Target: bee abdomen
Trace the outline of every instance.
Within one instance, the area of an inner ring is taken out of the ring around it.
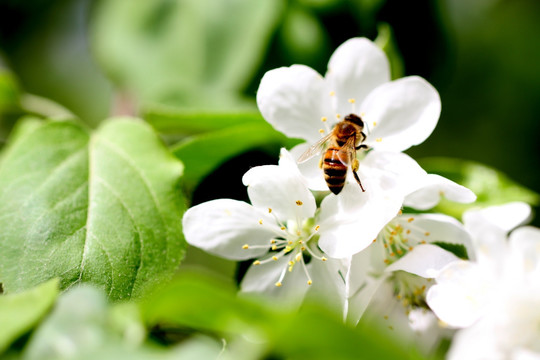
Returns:
[[[324,178],[330,191],[337,195],[342,189],[345,183],[347,172],[347,167],[341,163],[341,161],[335,157],[335,150],[331,149],[325,154],[323,168],[324,174]]]

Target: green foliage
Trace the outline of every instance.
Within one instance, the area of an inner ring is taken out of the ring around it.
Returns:
[[[53,304],[58,294],[58,279],[53,279],[39,286],[24,292],[0,296],[0,322],[2,325],[0,328],[0,355],[6,350],[10,343],[33,328]]]
[[[441,248],[450,252],[462,259],[467,260],[469,259],[466,247],[462,244],[449,243],[440,241],[435,241],[431,243],[440,247],[442,247]]]
[[[383,338],[377,324],[373,325],[362,330],[350,328],[325,310],[315,305],[305,306],[300,312],[282,307],[279,303],[270,303],[266,300],[244,296],[238,297],[235,287],[225,282],[193,273],[183,273],[166,286],[158,290],[141,304],[142,315],[144,320],[150,327],[165,324],[172,328],[183,329],[202,329],[216,337],[225,337],[230,345],[227,349],[231,352],[227,355],[234,359],[259,359],[265,356],[292,359],[386,359],[409,358],[407,354],[396,340]],[[234,352],[240,346],[242,351]]]
[[[222,106],[228,102],[219,98],[225,96],[230,100],[234,101],[230,94],[238,91],[245,87],[262,59],[268,41],[282,8],[282,1],[268,0],[261,1],[239,0],[217,1],[197,0],[137,2],[110,0],[101,2],[96,11],[93,24],[93,47],[102,66],[118,85],[144,102],[156,102],[193,107],[195,103],[209,107],[219,102]]]
[[[472,190],[477,196],[477,202],[470,204],[461,204],[442,199],[434,210],[457,217],[461,217],[462,213],[467,210],[474,207],[484,207],[492,205],[497,205],[514,201],[522,201],[534,205],[538,205],[540,201],[540,195],[524,187],[501,172],[492,168],[475,162],[450,158],[427,158],[419,161],[423,168],[430,173],[436,173],[454,181]]]
[[[180,221],[184,206],[178,187],[183,166],[166,149],[149,126],[140,121],[126,118],[116,118],[107,121],[93,133],[71,121],[49,121],[39,124],[34,121],[22,128],[6,150],[0,165],[0,279],[6,292],[22,291],[53,277],[60,277],[62,289],[80,282],[92,282],[106,289],[111,299],[122,299],[140,296],[147,285],[168,277],[181,261],[185,247]]]

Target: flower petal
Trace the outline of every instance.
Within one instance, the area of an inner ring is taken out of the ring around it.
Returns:
[[[414,145],[422,143],[433,131],[438,121],[441,109],[441,104],[438,92],[426,81],[420,77],[412,76],[393,81],[382,85],[373,90],[361,105],[360,114],[369,130],[365,143],[378,150],[395,151],[403,151]]]
[[[284,67],[268,71],[262,78],[257,94],[257,104],[264,118],[275,128],[289,137],[305,139],[310,143],[316,142],[320,137],[319,129],[324,126],[321,121],[322,117],[333,118],[335,113],[331,108],[330,96],[325,80],[314,70],[304,65],[294,65],[290,67]]]
[[[477,264],[467,261],[457,261],[448,265],[436,278],[437,284],[431,287],[427,294],[426,301],[437,317],[452,327],[468,327],[481,317],[489,300],[492,295],[492,290],[494,285]]]
[[[511,252],[513,256],[512,261],[514,262],[509,266],[514,272],[518,272],[523,276],[524,275],[537,282],[540,277],[540,229],[526,225],[515,230],[510,234],[509,241]],[[535,283],[532,280],[531,283]]]
[[[387,267],[386,271],[391,272],[401,270],[426,278],[435,278],[444,267],[450,263],[458,260],[459,258],[453,254],[435,245],[428,244],[424,244],[415,247],[414,249],[398,260]]]
[[[331,90],[335,91],[336,111],[344,116],[355,111],[348,99],[354,99],[357,107],[363,101],[370,92],[378,86],[386,82],[390,81],[390,69],[388,60],[383,51],[372,42],[365,38],[354,38],[345,42],[338,47],[330,59],[326,76]]]
[[[258,211],[248,204],[244,202],[228,199],[219,199],[200,204],[187,210],[183,218],[183,229],[186,240],[189,244],[195,246],[215,255],[234,260],[243,260],[260,256],[267,252],[269,248],[252,248],[244,249],[243,245],[270,245],[270,240],[280,232],[280,228],[275,224],[275,220],[264,213]]]
[[[434,174],[428,174],[426,177],[424,182],[419,189],[405,197],[404,205],[420,210],[427,210],[432,208],[439,203],[441,196],[445,196],[449,200],[461,203],[473,203],[476,199],[476,195],[469,189],[441,176]]]
[[[316,206],[314,196],[309,190],[294,161],[288,152],[281,151],[280,166],[272,165],[258,166],[251,169],[243,176],[243,181],[244,185],[248,186],[248,194],[253,206],[263,211],[274,212],[280,221],[285,221],[293,219],[306,219],[311,217],[315,214]]]
[[[321,220],[319,232],[320,234],[319,245],[322,250],[331,257],[338,258],[346,258],[359,252],[371,244],[381,230],[400,210],[403,198],[388,195],[379,188],[377,184],[370,179],[366,179],[365,183],[366,191],[362,192],[358,186],[346,185],[338,196],[331,195],[326,197],[321,204],[320,218]]]
[[[323,172],[319,165],[320,160],[322,155],[320,156],[315,156],[308,160],[299,164],[298,163],[298,168],[302,175],[306,181],[308,187],[313,190],[318,191],[328,191],[328,187],[324,179]],[[290,152],[294,159],[298,159],[309,147],[309,144],[303,143],[292,148]]]
[[[338,315],[342,315],[345,302],[345,284],[341,275],[345,269],[341,261],[333,259],[329,259],[324,262],[316,260],[312,260],[308,265],[308,270],[313,282],[308,291],[305,301],[324,305],[329,309],[336,312]]]
[[[260,294],[267,298],[277,300],[281,303],[293,307],[299,306],[309,288],[305,275],[300,268],[295,268],[290,272],[287,271],[288,267],[288,262],[292,257],[285,255],[275,261],[251,266],[246,273],[240,285],[242,293]],[[285,274],[281,282],[281,286],[275,286],[283,274]]]

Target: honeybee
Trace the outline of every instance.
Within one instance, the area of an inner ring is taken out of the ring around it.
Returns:
[[[322,138],[314,144],[304,153],[298,159],[298,163],[302,163],[319,154],[325,149],[322,157],[319,163],[319,167],[323,169],[324,174],[324,178],[329,189],[336,195],[340,193],[344,186],[347,174],[348,167],[351,166],[352,172],[362,191],[365,191],[357,173],[359,166],[356,151],[360,149],[368,150],[368,146],[361,143],[367,138],[363,131],[364,124],[360,117],[354,114],[349,114],[341,121],[336,124],[330,133]]]

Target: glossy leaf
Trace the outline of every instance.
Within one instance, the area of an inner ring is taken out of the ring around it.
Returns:
[[[185,245],[182,235],[180,221],[184,206],[178,187],[182,169],[182,164],[170,154],[150,127],[136,119],[118,118],[107,121],[92,134],[74,122],[49,121],[19,135],[6,150],[0,164],[0,279],[7,293],[24,290],[53,277],[60,277],[62,289],[80,282],[91,282],[103,287],[111,299],[122,299],[140,296],[146,286],[166,278],[175,270],[183,256]]]
[[[24,292],[0,296],[0,327],[0,354],[2,354],[11,343],[20,336],[29,331],[46,313],[53,304],[58,294],[58,287],[59,283],[56,278],[36,287]]]
[[[536,206],[540,201],[540,195],[524,187],[504,174],[490,167],[475,162],[449,158],[427,158],[419,161],[423,168],[430,173],[436,173],[454,181],[472,190],[477,196],[477,202],[470,204],[460,204],[449,201],[443,198],[439,204],[434,210],[442,212],[456,217],[460,217],[462,213],[468,209],[475,207],[482,207],[516,201],[522,201]]]

